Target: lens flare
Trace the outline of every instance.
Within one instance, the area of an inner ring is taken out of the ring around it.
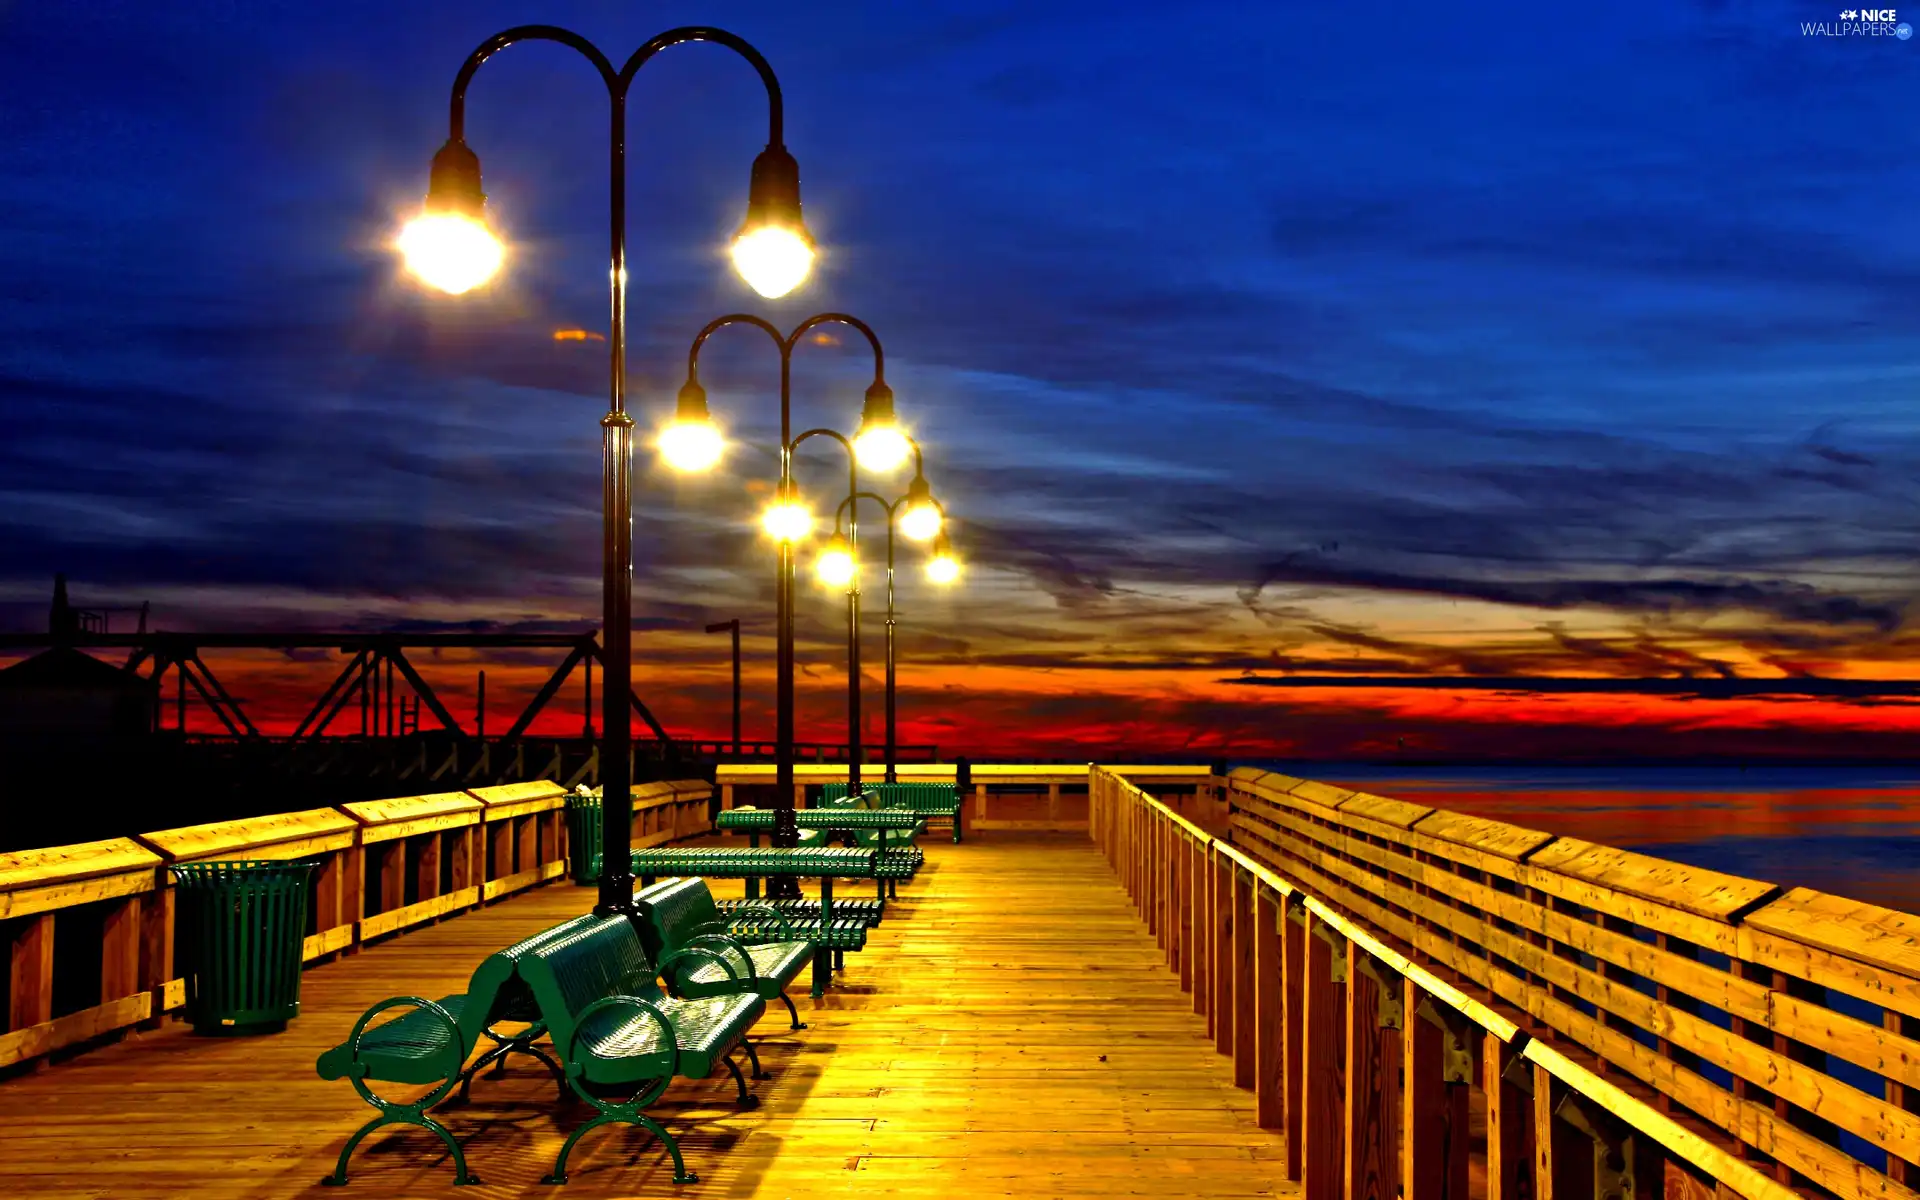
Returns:
[[[449,294],[460,295],[485,283],[497,273],[504,260],[504,246],[481,221],[455,213],[431,211],[415,218],[404,227],[396,244],[410,272],[427,284]]]

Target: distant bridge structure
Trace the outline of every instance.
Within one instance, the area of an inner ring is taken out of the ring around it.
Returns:
[[[483,671],[474,725],[470,730],[456,719],[408,658],[409,650],[473,649],[508,650],[547,648],[566,651],[564,658],[500,739],[520,739],[578,667],[584,671],[585,712],[591,713],[592,669],[606,664],[597,633],[453,633],[266,631],[225,632],[149,630],[150,608],[80,609],[70,604],[64,576],[58,575],[46,633],[0,633],[0,650],[124,650],[130,653],[121,669],[145,680],[154,693],[153,730],[161,731],[165,706],[159,703],[168,671],[175,675],[174,732],[186,733],[188,688],[230,737],[252,739],[265,736],[201,655],[204,650],[334,651],[351,656],[287,739],[296,742],[326,735],[350,704],[359,703],[359,737],[404,736],[420,732],[422,708],[438,723],[438,730],[458,738],[486,739]],[[632,708],[660,744],[672,740],[636,691],[630,693]],[[112,633],[109,612],[139,611],[139,627],[131,633]],[[583,718],[583,733],[590,733],[589,718]]]

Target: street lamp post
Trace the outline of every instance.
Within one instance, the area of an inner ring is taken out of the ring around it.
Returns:
[[[857,530],[854,521],[860,500],[871,500],[886,513],[886,524],[885,783],[897,781],[896,686],[896,527],[913,541],[937,539],[928,574],[941,584],[950,583],[957,577],[957,566],[941,528],[944,514],[925,482],[918,444],[914,446],[916,474],[906,494],[889,503],[880,495],[866,491],[853,491],[844,499],[836,516],[836,530],[843,514],[849,527],[848,554],[857,543]],[[857,605],[851,612],[849,637],[855,664],[860,636]]]
[[[721,440],[709,414],[704,387],[698,381],[698,357],[703,346],[716,331],[737,324],[755,326],[772,339],[780,357],[780,474],[775,500],[764,515],[762,524],[778,545],[777,606],[776,770],[775,823],[770,840],[774,846],[791,847],[799,843],[793,816],[794,718],[794,544],[810,530],[813,518],[797,498],[791,464],[797,447],[809,437],[826,435],[840,442],[850,453],[850,491],[857,491],[857,467],[883,473],[902,465],[912,449],[895,416],[893,393],[884,380],[884,351],[876,334],[865,322],[844,313],[828,312],[809,317],[785,334],[765,319],[748,314],[732,314],[715,319],[699,332],[688,351],[688,378],[680,391],[675,419],[661,434],[661,452],[677,470],[703,470],[717,461]],[[874,380],[867,389],[860,428],[852,440],[830,430],[816,429],[794,436],[791,426],[791,363],[794,350],[806,333],[826,324],[844,324],[864,334],[874,354]],[[858,780],[857,727],[850,731],[850,780]]]
[[[742,740],[741,729],[741,711],[742,705],[740,621],[738,617],[727,621],[707,625],[705,631],[710,634],[726,631],[731,632],[732,668],[732,750],[736,759],[740,757]]]
[[[682,27],[659,34],[638,48],[620,69],[584,37],[553,25],[525,25],[509,29],[483,41],[461,66],[452,87],[449,138],[434,157],[425,209],[403,232],[397,244],[414,274],[443,291],[459,295],[483,284],[500,268],[506,250],[486,226],[479,160],[464,139],[465,93],[477,69],[498,51],[521,41],[542,40],[568,45],[589,60],[606,86],[610,102],[610,411],[603,419],[603,614],[606,662],[602,691],[603,866],[596,912],[631,912],[631,747],[632,419],[625,409],[626,177],[626,99],[636,72],[662,50],[686,42],[715,42],[737,53],[756,68],[769,99],[769,143],[753,163],[747,216],[731,249],[736,270],[763,296],[781,296],[799,284],[812,264],[813,248],[801,217],[797,164],[783,144],[783,98],[772,68],[756,49],[734,34],[712,27]]]

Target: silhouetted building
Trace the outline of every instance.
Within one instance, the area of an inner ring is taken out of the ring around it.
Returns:
[[[34,736],[117,736],[150,734],[155,727],[156,697],[149,681],[71,647],[57,646],[0,671],[0,738],[15,739]]]

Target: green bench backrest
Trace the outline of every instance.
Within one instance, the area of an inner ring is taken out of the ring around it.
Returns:
[[[704,880],[697,877],[662,881],[635,894],[634,903],[636,922],[643,945],[656,962],[667,953],[685,946],[694,938],[706,933],[724,931],[725,923]]]
[[[877,783],[863,783],[862,789],[867,801],[862,807],[893,807],[918,808],[924,805],[940,808],[951,807],[958,801],[958,785],[945,783]],[[823,802],[829,806],[846,803],[847,784],[823,784]]]
[[[661,997],[653,969],[631,921],[619,915],[603,917],[586,917],[573,931],[531,947],[519,958],[518,971],[529,987],[556,1047],[564,1054],[574,1034],[579,1014],[596,1000],[621,993],[655,1001]]]
[[[462,1013],[462,1031],[469,1045],[473,1044],[482,1029],[501,1021],[530,1022],[538,1017],[538,1005],[517,968],[521,959],[538,946],[564,937],[596,919],[588,913],[531,936],[490,956],[476,969],[468,988],[468,1002]]]

